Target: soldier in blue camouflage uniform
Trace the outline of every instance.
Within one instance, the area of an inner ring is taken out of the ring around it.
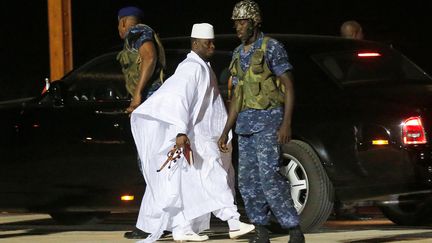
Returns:
[[[282,227],[290,230],[290,243],[306,242],[299,225],[299,217],[292,201],[289,182],[279,173],[280,165],[280,144],[288,143],[291,138],[291,117],[293,106],[294,96],[291,72],[292,66],[288,61],[288,57],[283,45],[274,39],[266,37],[259,29],[262,21],[258,5],[254,1],[246,0],[240,2],[235,5],[232,16],[238,36],[243,43],[234,50],[233,57],[230,67],[232,82],[235,87],[234,96],[231,101],[229,115],[225,128],[219,140],[219,147],[222,152],[228,151],[226,145],[229,130],[236,124],[235,131],[238,135],[239,153],[239,169],[238,173],[239,188],[244,201],[247,214],[251,221],[256,227],[256,234],[248,241],[252,243],[264,243],[269,242],[268,232],[265,226],[269,224],[271,212],[273,212]]]
[[[126,7],[119,10],[118,17],[118,29],[120,37],[124,40],[124,49],[118,54],[117,59],[121,64],[126,83],[126,89],[132,97],[131,105],[125,110],[130,113],[155,91],[160,87],[163,77],[163,70],[165,66],[165,55],[163,47],[156,33],[148,26],[141,23],[143,12],[139,8],[133,7]]]
[[[118,27],[119,35],[124,41],[124,48],[117,56],[117,60],[120,62],[125,79],[126,88],[132,99],[130,105],[125,111],[130,114],[136,108],[155,91],[161,86],[163,77],[163,70],[165,66],[165,55],[163,47],[156,33],[147,25],[141,24],[141,20],[143,16],[142,10],[136,7],[131,6],[120,9],[118,13]],[[134,230],[125,233],[124,237],[130,239],[145,239],[149,234],[136,228]],[[138,157],[138,166],[141,170],[141,163]]]

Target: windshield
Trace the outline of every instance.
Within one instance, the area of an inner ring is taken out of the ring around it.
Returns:
[[[411,82],[432,83],[429,76],[407,58],[394,50],[389,48],[390,49],[368,50],[359,50],[339,52],[320,54],[312,57],[319,66],[334,79],[343,85],[344,84],[375,82]]]

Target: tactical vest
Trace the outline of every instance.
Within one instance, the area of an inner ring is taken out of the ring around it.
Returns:
[[[248,69],[244,72],[240,65],[240,52],[236,53],[231,63],[229,68],[232,76],[238,77],[238,83],[235,88],[233,97],[236,101],[237,106],[236,108],[238,112],[247,109],[270,109],[280,107],[284,102],[284,89],[275,75],[271,71],[265,59],[265,54],[269,37],[264,37],[261,47],[255,51],[252,55]]]
[[[122,51],[119,52],[116,59],[120,62],[125,79],[125,83],[127,91],[133,96],[133,95],[141,74],[140,70],[141,58],[139,54],[138,50],[135,50],[130,46],[128,41],[126,40]],[[153,86],[159,85],[158,82],[163,82],[164,70],[166,64],[165,61],[165,56],[164,49],[160,40],[156,33],[153,30],[153,38],[155,42],[155,46],[157,51],[158,58],[156,66],[151,78],[146,86],[145,90],[149,89]]]

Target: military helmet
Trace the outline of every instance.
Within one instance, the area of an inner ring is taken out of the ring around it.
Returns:
[[[262,23],[261,13],[259,7],[257,3],[251,0],[244,0],[239,2],[234,6],[234,7],[232,15],[232,20],[248,19],[252,19],[255,23]]]

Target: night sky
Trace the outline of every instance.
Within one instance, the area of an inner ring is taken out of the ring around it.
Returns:
[[[429,57],[432,53],[432,36],[431,32],[432,16],[432,1],[389,1],[385,0],[365,1],[257,0],[263,13],[263,31],[267,33],[282,33],[338,35],[340,25],[343,21],[353,19],[362,24],[366,39],[388,43],[404,53],[426,71],[432,74],[432,64]],[[129,5],[134,5],[143,9],[145,13],[144,22],[153,28],[163,37],[189,34],[192,24],[198,22],[208,22],[214,25],[216,33],[234,33],[230,16],[236,0],[220,0],[214,1],[198,0],[178,1],[170,0],[160,1],[138,0],[133,1],[121,0],[72,0],[72,9],[74,66],[77,67],[96,56],[122,44],[117,32],[117,20],[116,15],[119,8]],[[1,40],[0,100],[24,97],[38,94],[44,83],[44,78],[49,76],[49,56],[47,14],[47,0],[33,0],[31,1],[1,1]]]

